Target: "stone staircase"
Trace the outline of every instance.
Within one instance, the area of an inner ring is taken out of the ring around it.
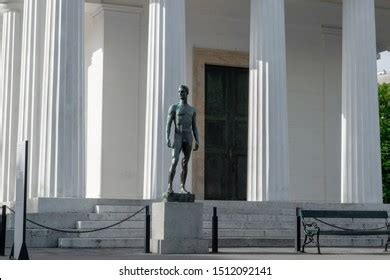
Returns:
[[[112,228],[100,231],[88,233],[80,233],[78,237],[70,238],[60,238],[58,241],[58,246],[62,248],[141,248],[144,246],[145,226],[145,214],[143,211],[129,220],[118,225]],[[126,218],[135,213],[144,206],[122,206],[96,205],[94,208],[94,212],[89,220],[76,221],[76,228],[83,231],[86,230],[102,228],[109,226]]]
[[[333,204],[303,203],[285,202],[281,203],[273,202],[207,201],[203,201],[204,205],[203,221],[204,219],[204,238],[209,239],[211,244],[211,228],[212,208],[217,206],[219,221],[219,246],[226,247],[293,247],[295,234],[295,215],[296,207],[301,207],[309,209],[360,210],[390,210],[390,205]],[[109,229],[101,231],[86,233],[59,233],[37,227],[28,223],[27,242],[30,247],[90,248],[142,248],[144,244],[144,227],[145,213],[142,212],[128,221]],[[108,226],[124,219],[142,208],[144,203],[138,205],[132,204],[131,206],[98,204],[94,206],[93,213],[45,213],[29,214],[28,217],[33,220],[56,228],[85,230],[96,229]],[[386,236],[340,237],[329,237],[323,236],[321,240],[321,246],[346,247],[378,247],[383,246]],[[383,222],[379,220],[342,220],[334,219],[333,222],[340,226],[351,228],[375,228],[379,226],[383,226]],[[13,232],[11,220],[9,233]],[[321,224],[322,229],[328,228]]]

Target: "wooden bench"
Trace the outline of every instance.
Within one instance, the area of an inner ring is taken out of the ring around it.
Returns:
[[[376,235],[387,235],[388,237],[385,247],[385,251],[387,251],[390,240],[390,225],[388,219],[388,211],[373,211],[329,210],[308,210],[297,208],[296,213],[296,238],[295,247],[297,252],[304,252],[305,246],[311,243],[315,243],[319,254],[320,254],[320,242],[319,244],[320,235],[330,235],[353,236]],[[330,219],[336,219],[382,219],[383,223],[383,226],[377,228],[363,229],[351,229],[342,227],[331,223]],[[303,226],[304,240],[302,247],[301,246],[301,225]],[[334,228],[324,230],[320,228],[319,224]]]

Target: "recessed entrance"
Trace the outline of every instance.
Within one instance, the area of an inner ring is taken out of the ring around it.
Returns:
[[[220,200],[246,200],[247,164],[248,117],[248,95],[249,73],[248,68],[211,65],[205,65],[205,163],[205,199]]]

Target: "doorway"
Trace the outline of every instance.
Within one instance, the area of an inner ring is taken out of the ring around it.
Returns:
[[[249,72],[248,68],[212,65],[207,64],[205,67],[205,155],[204,159],[205,169],[205,199],[210,200],[246,200],[247,194],[247,153],[248,131],[248,106],[249,84]]]

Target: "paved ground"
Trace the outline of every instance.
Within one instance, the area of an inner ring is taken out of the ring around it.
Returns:
[[[188,259],[212,259],[221,260],[238,259],[243,260],[247,259],[272,260],[288,260],[292,259],[296,260],[339,259],[390,259],[390,252],[386,252],[381,248],[323,248],[321,255],[316,254],[315,248],[309,248],[307,253],[303,253],[296,254],[292,248],[221,248],[219,254],[196,255],[163,255],[145,254],[140,250],[123,248],[107,249],[71,249],[49,248],[29,248],[30,259],[37,260],[138,260],[153,259],[158,260],[163,259],[167,260]],[[9,258],[0,256],[0,260],[6,260]],[[7,249],[5,254],[9,255],[9,249]]]

